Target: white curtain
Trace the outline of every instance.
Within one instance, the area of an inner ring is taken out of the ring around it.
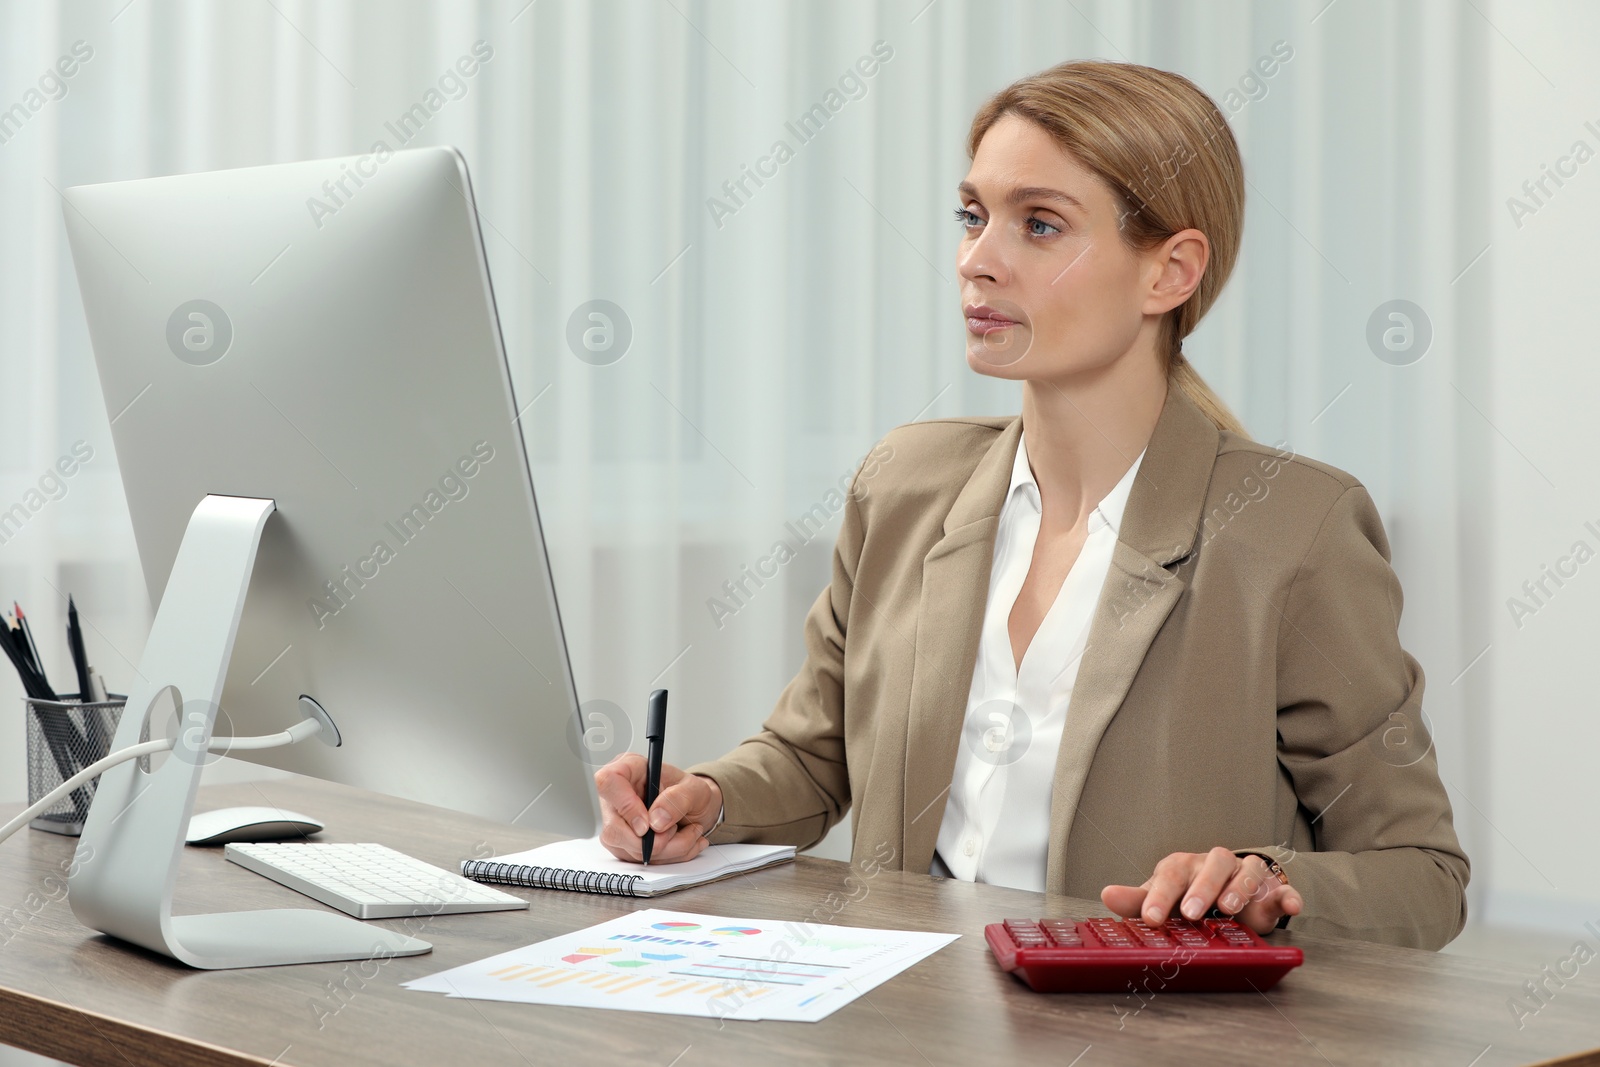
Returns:
[[[1491,443],[1484,332],[1486,268],[1471,261],[1485,242],[1483,20],[1457,5],[1348,0],[1287,4],[939,0],[717,3],[700,0],[372,2],[112,0],[51,4],[0,5],[0,107],[8,107],[81,40],[93,55],[0,144],[0,509],[19,499],[80,439],[95,455],[0,551],[0,600],[19,599],[37,620],[55,670],[67,668],[60,632],[69,591],[92,624],[90,650],[114,684],[132,671],[151,620],[63,233],[58,189],[75,184],[363,152],[479,41],[493,53],[411,142],[460,146],[471,168],[536,481],[581,695],[637,713],[649,688],[667,685],[681,714],[670,757],[681,764],[717,754],[755,730],[802,659],[801,617],[828,578],[836,517],[776,577],[734,601],[724,588],[820,504],[886,430],[916,418],[1018,411],[1019,388],[966,370],[955,271],[954,185],[964,176],[967,123],[982,99],[1014,78],[1074,56],[1129,60],[1183,72],[1224,104],[1243,149],[1250,186],[1243,255],[1222,299],[1186,346],[1192,360],[1259,438],[1344,467],[1370,486],[1386,522],[1407,598],[1401,632],[1429,674],[1428,704],[1468,850],[1493,832],[1462,797],[1480,800],[1485,661],[1451,684],[1488,639],[1479,521],[1490,502],[1476,474]],[[1395,298],[1422,306],[1434,332],[1427,357],[1404,366],[1378,359],[1365,338],[1373,310]],[[633,336],[622,358],[597,365],[579,358],[565,339],[573,312],[599,298],[623,308]],[[7,672],[0,694],[0,796],[22,796],[20,691]],[[821,129],[800,127],[815,104],[838,105]],[[873,75],[850,80],[852,67],[877,52]]]

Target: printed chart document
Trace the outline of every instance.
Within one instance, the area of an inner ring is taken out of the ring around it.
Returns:
[[[745,919],[649,909],[403,984],[408,989],[467,998],[749,1020],[818,1021],[955,940],[959,935]]]

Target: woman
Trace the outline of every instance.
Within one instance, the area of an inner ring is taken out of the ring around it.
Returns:
[[[1401,598],[1379,516],[1367,491],[1345,471],[1255,443],[1183,358],[1181,342],[1216,299],[1236,259],[1243,217],[1243,170],[1233,136],[1216,104],[1184,77],[1127,63],[1069,62],[1013,84],[988,102],[973,120],[956,218],[965,231],[958,258],[971,368],[1025,383],[1020,418],[941,418],[894,428],[854,477],[834,555],[833,578],[805,619],[806,661],[760,732],[712,763],[663,770],[663,792],[646,813],[642,757],[625,754],[597,772],[606,847],[636,860],[647,825],[656,831],[653,862],[682,861],[721,841],[817,843],[853,804],[856,860],[1087,898],[1154,923],[1221,910],[1263,933],[1281,927],[1437,949],[1462,929],[1469,869],[1420,719],[1423,673],[1396,637]]]

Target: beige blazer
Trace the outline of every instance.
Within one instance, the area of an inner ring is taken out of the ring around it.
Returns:
[[[1096,900],[1107,883],[1141,884],[1164,855],[1221,846],[1275,854],[1306,903],[1291,929],[1413,946],[1440,948],[1463,928],[1468,869],[1420,712],[1425,680],[1396,635],[1402,599],[1379,514],[1364,486],[1344,471],[1218,430],[1179,389],[1170,389],[1136,478],[1077,676],[1055,769],[1047,863],[1047,891]],[[928,872],[956,759],[978,647],[998,520],[1021,432],[1021,417],[917,421],[890,431],[858,469],[844,506],[831,578],[804,620],[806,659],[760,731],[722,758],[688,768],[716,779],[725,794],[725,821],[710,840],[814,844],[853,807],[854,862]]]

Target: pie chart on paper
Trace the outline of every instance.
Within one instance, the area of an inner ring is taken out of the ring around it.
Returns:
[[[680,932],[688,932],[700,929],[700,925],[696,923],[677,921],[670,921],[652,924],[651,929]]]
[[[716,935],[737,937],[752,936],[758,935],[762,932],[757,928],[735,927],[726,927],[716,928],[711,932]]]

